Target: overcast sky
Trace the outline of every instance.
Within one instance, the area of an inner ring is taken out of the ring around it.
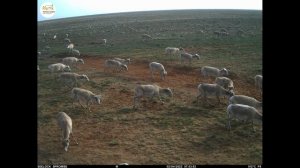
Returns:
[[[262,0],[38,0],[37,13],[38,11],[38,21],[53,19],[87,15],[100,14],[113,13],[135,11],[163,10],[186,9],[247,9],[262,10]],[[46,2],[52,2],[55,7],[55,13],[53,17],[47,18],[43,17],[40,12],[41,5]]]

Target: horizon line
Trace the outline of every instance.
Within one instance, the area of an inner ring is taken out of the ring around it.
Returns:
[[[57,20],[61,19],[65,19],[81,17],[85,17],[97,15],[103,15],[116,14],[129,13],[146,12],[164,11],[171,11],[188,10],[249,10],[258,11],[262,11],[262,9],[230,9],[226,8],[222,9],[219,8],[215,9],[170,9],[154,10],[137,11],[126,11],[120,12],[104,13],[94,14],[86,15],[70,16],[65,17],[57,18],[52,19],[44,18],[44,20],[37,20],[38,22],[49,21]]]

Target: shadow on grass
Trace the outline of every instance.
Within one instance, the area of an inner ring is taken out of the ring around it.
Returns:
[[[132,108],[132,107],[124,107],[120,109],[116,112],[124,114],[132,112],[135,112],[137,110]]]

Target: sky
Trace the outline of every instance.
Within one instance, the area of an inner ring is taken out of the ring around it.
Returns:
[[[37,8],[38,16],[37,20],[39,21],[46,20],[79,16],[99,14],[115,13],[124,12],[142,11],[163,10],[188,9],[243,9],[262,10],[262,0],[38,0],[38,4]],[[41,14],[41,8],[42,4],[47,2],[51,2],[54,6],[55,11],[54,15],[50,17],[46,17]]]

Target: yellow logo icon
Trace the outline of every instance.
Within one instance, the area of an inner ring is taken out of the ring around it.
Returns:
[[[40,8],[40,12],[43,17],[48,18],[55,16],[54,15],[56,10],[54,4],[50,2],[46,2],[42,4]]]

